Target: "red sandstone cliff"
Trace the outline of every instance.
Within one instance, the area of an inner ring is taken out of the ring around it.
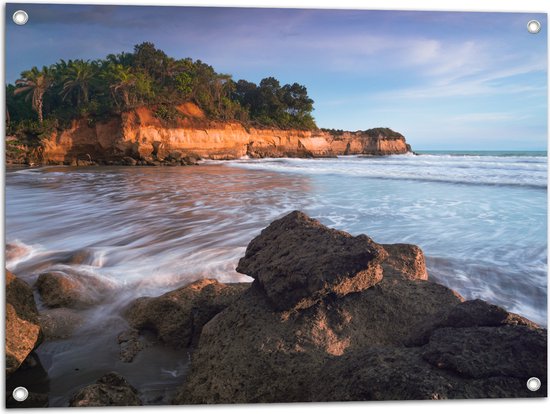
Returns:
[[[174,152],[214,159],[233,159],[248,155],[252,157],[319,157],[355,154],[381,155],[407,153],[410,149],[402,135],[396,134],[389,137],[374,130],[362,132],[351,132],[335,133],[324,131],[308,131],[248,128],[237,122],[225,122],[208,120],[200,109],[192,104],[188,103],[179,106],[178,110],[182,113],[182,118],[172,122],[166,122],[158,119],[150,109],[143,107],[127,112],[104,123],[98,123],[91,126],[84,120],[73,121],[71,127],[62,131],[56,131],[49,138],[42,140],[43,148],[36,161],[42,163],[70,163],[76,160],[111,161],[127,156],[137,159],[162,159]]]

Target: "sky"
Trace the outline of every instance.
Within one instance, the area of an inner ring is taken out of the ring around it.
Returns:
[[[6,4],[6,82],[13,83],[24,69],[52,64],[61,59],[101,59],[110,53],[131,52],[135,45],[148,40],[172,57],[200,59],[214,67],[216,71],[231,74],[235,80],[244,79],[258,83],[263,77],[274,76],[283,84],[297,82],[306,86],[310,97],[315,101],[313,114],[319,127],[352,130],[362,130],[375,127],[388,127],[402,133],[415,150],[547,150],[547,14],[386,11],[120,6],[86,5]],[[28,12],[29,20],[25,26],[16,26],[10,16],[19,8]],[[542,31],[531,35],[525,27],[532,18],[542,22]]]

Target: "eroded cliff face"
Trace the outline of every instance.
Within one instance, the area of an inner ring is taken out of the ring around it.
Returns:
[[[124,113],[108,122],[90,125],[84,120],[74,121],[71,127],[60,132],[56,132],[43,142],[43,150],[38,161],[44,163],[70,163],[76,160],[106,162],[116,160],[125,156],[137,159],[162,159],[177,151],[184,155],[193,155],[211,159],[235,159],[247,155],[251,157],[326,157],[340,155],[362,154],[379,155],[407,153],[410,149],[402,135],[389,137],[379,134],[360,132],[346,132],[337,134],[324,131],[307,131],[248,128],[237,122],[224,122],[208,120],[198,106],[188,103],[177,108],[183,115],[181,119],[169,122],[158,119],[150,109],[143,107]]]

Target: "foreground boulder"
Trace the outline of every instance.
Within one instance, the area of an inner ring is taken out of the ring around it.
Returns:
[[[124,310],[124,315],[133,330],[120,336],[118,342],[127,344],[131,350],[139,351],[140,346],[136,342],[136,330],[152,330],[160,341],[176,348],[186,348],[196,342],[204,324],[238,298],[251,285],[247,283],[224,284],[212,279],[202,279],[158,297],[145,297],[136,299]],[[129,359],[127,351],[123,359]]]
[[[364,290],[378,283],[382,278],[381,262],[388,256],[385,250],[365,235],[354,237],[347,233],[327,228],[317,221],[298,211],[295,211],[272,223],[248,245],[245,256],[239,262],[237,271],[252,276],[264,290],[276,310],[307,308],[323,297],[330,293],[340,296]]]
[[[35,285],[43,302],[50,308],[55,308],[64,307],[76,309],[84,309],[98,304],[107,299],[113,292],[113,283],[104,278],[93,275],[83,274],[71,272],[67,271],[54,271],[41,274],[38,279]]]
[[[174,400],[175,404],[379,400],[514,397],[546,397],[546,330],[525,319],[482,301],[466,301],[450,289],[426,279],[424,259],[420,249],[406,245],[377,246],[373,241],[363,244],[372,261],[385,270],[382,280],[361,290],[355,285],[346,292],[334,293],[332,281],[355,275],[357,267],[350,266],[347,275],[331,261],[344,258],[335,252],[330,252],[331,260],[324,261],[319,249],[313,248],[316,256],[298,248],[300,243],[330,249],[328,239],[342,243],[340,236],[304,215],[295,212],[273,224],[252,242],[239,266],[240,271],[248,271],[256,279],[252,287],[204,326],[187,380]],[[544,386],[537,392],[528,391],[525,385],[531,375],[540,378]],[[309,303],[307,307],[274,306],[274,304]],[[287,269],[297,269],[303,277],[296,279]],[[361,267],[368,269],[373,265],[362,258]],[[296,257],[295,252],[306,255],[307,260]],[[359,248],[352,257],[362,257]],[[293,292],[295,286],[301,292],[298,297]],[[312,289],[317,284],[325,289]]]
[[[90,407],[113,406],[136,406],[143,405],[137,393],[137,390],[125,380],[122,376],[115,372],[111,372],[98,379],[96,383],[83,388],[72,397],[69,405],[72,407]]]
[[[29,285],[6,270],[6,374],[9,375],[15,372],[31,352],[34,349],[39,345],[42,339],[42,333],[39,322],[37,310],[31,287]]]

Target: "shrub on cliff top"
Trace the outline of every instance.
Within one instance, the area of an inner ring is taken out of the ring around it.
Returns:
[[[372,128],[374,129],[370,129],[363,131],[359,131],[371,137],[375,138],[379,136],[382,136],[388,139],[402,139],[403,135],[389,128]]]
[[[181,118],[181,114],[175,107],[171,106],[163,105],[159,105],[155,111],[154,113],[157,118],[163,121],[168,122],[173,122]]]

